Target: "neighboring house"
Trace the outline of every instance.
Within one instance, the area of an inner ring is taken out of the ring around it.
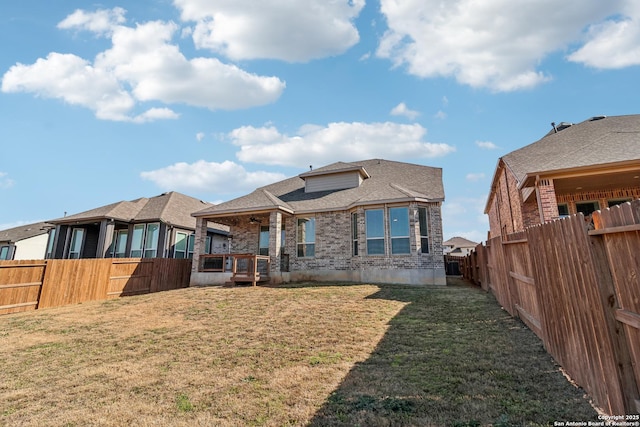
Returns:
[[[118,202],[80,213],[48,221],[56,227],[51,231],[47,251],[47,258],[63,259],[124,257],[139,258],[192,258],[196,221],[190,214],[213,205],[177,192],[167,192],[158,196]],[[206,252],[226,250],[228,243],[228,228],[212,222],[206,232],[206,241],[202,249]]]
[[[490,222],[490,237],[503,236],[531,226],[580,212],[588,216],[593,212],[640,197],[640,115],[622,116],[598,116],[577,124],[563,123],[557,126],[553,122],[551,131],[541,139],[529,145],[499,158],[485,210]]]
[[[217,205],[194,214],[198,221],[192,278],[192,285],[214,284],[224,280],[223,274],[206,272],[200,259],[207,259],[199,245],[203,242],[204,232],[212,221],[228,225],[232,234],[231,253],[268,255],[270,262],[269,280],[273,283],[304,280],[421,284],[445,284],[442,238],[441,206],[444,199],[442,169],[384,160],[367,160],[350,163],[336,163],[260,188],[245,196]]]
[[[443,243],[443,249],[444,255],[447,255],[463,257],[467,255],[474,250],[478,243],[471,241],[461,237],[456,236],[448,240]]]
[[[47,243],[49,229],[52,225],[45,222],[38,222],[0,231],[0,260],[19,260],[44,259]]]

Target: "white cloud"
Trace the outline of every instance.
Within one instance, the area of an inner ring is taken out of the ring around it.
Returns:
[[[444,111],[440,110],[433,116],[438,119],[443,120],[447,118],[447,115]]]
[[[256,188],[285,179],[284,174],[261,171],[249,172],[242,165],[229,161],[219,163],[200,160],[192,164],[181,162],[156,170],[141,172],[141,178],[151,181],[163,189],[167,190],[206,191],[219,194],[225,194],[251,191]]]
[[[239,161],[276,165],[284,165],[297,166],[313,164],[326,164],[338,161],[360,160],[369,158],[412,159],[440,157],[455,151],[455,147],[442,143],[434,143],[423,141],[427,130],[418,124],[399,124],[390,122],[378,123],[351,123],[340,122],[329,124],[325,127],[314,125],[304,125],[294,137],[280,133],[274,126],[258,128],[247,126],[235,129],[228,135],[234,145],[241,147],[237,155]]]
[[[475,141],[475,144],[482,149],[491,150],[493,150],[499,148],[497,145],[492,142],[488,141]]]
[[[592,67],[604,69],[615,69],[629,66],[640,65],[640,4],[636,1],[627,1],[624,10],[623,16],[607,20],[603,22],[591,25],[588,30],[586,43],[567,57],[571,61],[578,62]]]
[[[8,173],[4,172],[0,172],[0,189],[7,189],[11,187],[15,184],[15,181],[13,180],[8,177]]]
[[[485,174],[483,173],[470,173],[466,175],[466,180],[469,181],[474,182],[482,180],[485,178]]]
[[[99,11],[94,14],[77,11],[59,24],[64,28],[87,29],[103,35],[109,33],[113,47],[98,54],[93,63],[75,55],[52,52],[45,58],[41,58],[31,65],[17,64],[11,67],[2,78],[2,92],[28,92],[45,97],[61,99],[68,103],[89,108],[101,119],[140,123],[160,119],[174,119],[179,116],[169,108],[151,108],[137,116],[132,112],[144,102],[177,103],[212,109],[238,109],[267,104],[275,101],[285,88],[285,84],[276,77],[265,77],[249,73],[233,65],[224,64],[217,59],[203,57],[187,59],[171,41],[178,28],[174,23],[157,21],[137,24],[135,28],[117,24],[124,11],[116,7],[112,12],[112,18],[103,16],[105,11]]]
[[[335,1],[309,0],[302,2],[294,0],[262,0],[258,2],[251,0],[174,0],[174,4],[181,12],[181,18],[185,21],[196,22],[193,37],[196,47],[212,50],[234,60],[255,59],[277,59],[293,62],[301,62],[343,53],[359,41],[359,35],[354,22],[365,4],[365,0],[339,0]]]
[[[203,132],[198,132],[196,135],[196,139],[198,142],[202,141],[205,137],[205,133]]]
[[[410,110],[406,105],[404,102],[402,102],[396,106],[391,110],[390,114],[394,116],[404,116],[410,119],[411,120],[413,120],[421,114],[418,111]]]
[[[122,8],[116,7],[110,10],[101,9],[94,12],[88,12],[78,9],[58,24],[56,28],[65,29],[74,29],[90,31],[100,34],[109,34],[116,26],[125,22],[125,16],[126,11]]]
[[[541,60],[551,53],[566,48],[569,44],[578,40],[585,26],[618,12],[622,0],[603,2],[599,0],[567,0],[560,3],[553,0],[514,2],[510,0],[489,0],[481,2],[473,0],[452,0],[445,4],[438,0],[381,0],[381,11],[386,17],[388,29],[381,39],[377,52],[378,57],[389,58],[397,66],[406,66],[409,73],[421,77],[455,77],[458,82],[474,87],[486,87],[496,91],[509,91],[533,87],[550,79],[549,75],[537,69]]]

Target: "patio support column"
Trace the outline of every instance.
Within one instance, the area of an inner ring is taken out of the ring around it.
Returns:
[[[114,224],[115,224],[113,220],[103,219],[100,224],[100,227],[98,243],[96,251],[96,258],[105,258],[110,255],[108,252],[113,242],[114,232]]]
[[[538,205],[541,223],[544,223],[558,218],[559,216],[554,183],[552,179],[538,179],[536,183],[536,189]]]
[[[191,271],[193,273],[198,272],[199,266],[199,260],[200,256],[204,251],[206,240],[208,226],[208,222],[206,218],[198,217],[196,219],[195,239],[194,244],[194,251]]]
[[[274,211],[270,213],[269,224],[269,241],[270,267],[270,273],[274,273],[279,274],[281,271],[281,249],[283,243],[281,239],[282,233],[282,214],[278,211]]]

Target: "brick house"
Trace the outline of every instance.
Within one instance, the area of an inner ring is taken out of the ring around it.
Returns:
[[[564,216],[581,213],[588,217],[592,212],[640,197],[640,115],[621,116],[597,116],[577,124],[566,123],[552,124],[552,129],[542,139],[508,154],[498,160],[485,210],[490,222],[490,238],[509,234],[533,225],[544,223]]]
[[[144,197],[129,201],[121,201],[79,213],[48,221],[53,227],[49,234],[46,257],[56,259],[101,258],[191,258],[193,254],[196,220],[192,217],[191,213],[213,205],[177,192],[168,192],[149,198]],[[202,250],[208,253],[212,251],[226,249],[228,228],[217,224],[211,223],[205,234]]]
[[[214,255],[204,255],[200,245],[210,221],[229,226],[231,235],[229,252],[233,254],[254,254],[268,258],[269,264],[267,274],[271,283],[305,280],[419,284],[446,284],[442,248],[441,206],[444,199],[441,169],[406,163],[375,159],[350,163],[339,162],[260,188],[245,196],[203,210],[193,214],[197,219],[195,252],[191,281],[192,285],[222,284],[230,278],[228,269],[220,268],[217,272],[207,271],[206,264]]]

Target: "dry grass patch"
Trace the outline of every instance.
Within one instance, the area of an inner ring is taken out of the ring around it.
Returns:
[[[531,332],[504,314],[489,295],[469,287],[425,288],[395,286],[302,284],[283,288],[192,288],[0,317],[0,425],[169,425],[264,426],[341,425],[457,425],[550,423],[559,416],[574,420],[596,416],[579,391],[568,384]]]

